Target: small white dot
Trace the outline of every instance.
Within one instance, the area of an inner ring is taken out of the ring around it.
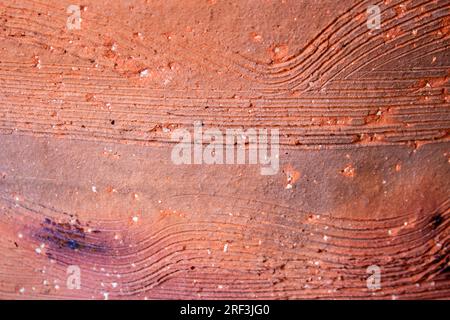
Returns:
[[[149,70],[147,69],[145,69],[140,72],[140,77],[148,77],[149,73]]]

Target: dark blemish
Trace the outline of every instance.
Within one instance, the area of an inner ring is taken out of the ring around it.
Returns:
[[[68,242],[67,240],[67,245],[70,249],[74,250],[79,248],[79,245],[76,240],[69,240]]]
[[[445,264],[439,272],[439,274],[448,275],[450,275],[450,266],[445,266]]]
[[[65,248],[82,252],[91,253],[102,253],[107,251],[108,249],[103,242],[98,244],[99,239],[95,239],[89,238],[78,219],[75,220],[75,223],[58,223],[46,217],[41,225],[41,229],[34,234],[34,237],[45,243],[50,250],[60,250]],[[92,233],[100,234],[100,231],[96,230]],[[54,256],[49,252],[48,257]]]
[[[442,216],[439,213],[435,215],[432,219],[433,219],[432,221],[432,225],[433,229],[436,229],[442,224],[443,220]]]
[[[111,120],[111,125],[115,125],[115,120]]]
[[[16,247],[17,248],[20,246],[16,243],[18,242],[14,242],[14,244]]]

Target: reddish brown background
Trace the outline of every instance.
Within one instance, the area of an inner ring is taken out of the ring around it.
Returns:
[[[0,297],[4,299],[104,298],[117,299],[189,298],[280,299],[315,298],[450,298],[449,255],[450,153],[448,136],[450,125],[449,82],[449,1],[330,1],[269,0],[211,1],[83,1],[81,30],[66,30],[68,1],[3,1],[0,6]],[[281,135],[280,172],[275,176],[261,176],[257,165],[207,165],[175,166],[170,159],[170,135],[175,128],[191,128],[194,120],[202,120],[206,128],[279,128]],[[382,11],[382,29],[371,31],[366,26],[367,5],[378,4]],[[377,264],[381,269],[381,290],[371,291],[366,287],[366,267]],[[66,286],[66,266],[77,265],[81,268],[81,290],[69,290]],[[293,188],[287,190],[288,176],[294,177]],[[148,77],[139,76],[142,70],[148,70]]]

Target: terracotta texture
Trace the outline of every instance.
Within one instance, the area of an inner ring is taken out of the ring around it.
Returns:
[[[67,30],[69,1],[2,0],[0,10],[0,299],[204,299],[208,298],[247,299],[356,298],[373,299],[449,299],[450,129],[449,77],[450,73],[450,4],[449,0],[321,1],[306,0],[184,1],[82,1],[81,6],[81,29]],[[202,121],[204,128],[278,128],[280,133],[280,169],[277,175],[263,176],[255,165],[173,165],[171,133],[178,128],[191,129],[194,121]],[[376,3],[381,9],[381,29],[371,30],[367,26],[367,6]],[[375,291],[367,287],[368,267],[375,265],[381,269],[381,287]],[[67,266],[80,266],[81,289],[67,288]]]

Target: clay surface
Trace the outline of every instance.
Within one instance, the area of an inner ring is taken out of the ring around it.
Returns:
[[[450,213],[450,81],[450,2],[446,0],[324,1],[300,0],[222,1],[218,0],[124,1],[88,0],[81,2],[81,29],[67,29],[69,1],[3,0],[0,4],[0,299],[294,299],[315,298],[410,299],[450,299],[449,247]],[[177,128],[191,130],[194,121],[201,121],[204,128],[278,129],[280,133],[280,168],[276,175],[263,176],[256,165],[175,165],[171,160],[172,134]],[[367,25],[367,6],[375,2],[381,9],[381,29],[370,30]],[[78,266],[81,272],[80,289],[67,286],[68,266]],[[379,266],[381,281],[378,289],[368,288],[369,266]]]

